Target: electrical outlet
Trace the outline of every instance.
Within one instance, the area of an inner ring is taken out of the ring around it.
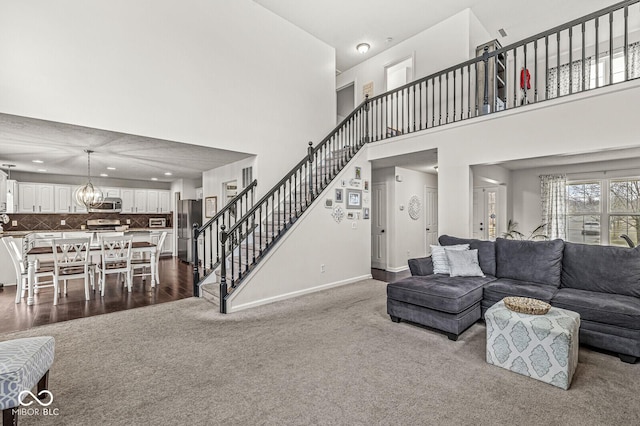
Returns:
[[[126,224],[129,225],[131,224],[131,220],[130,219],[126,219]]]
[[[323,273],[325,272],[325,264],[321,264],[320,267],[320,272]]]
[[[357,222],[352,222],[352,229],[357,229]]]
[[[60,225],[64,226],[65,224],[66,226],[66,220],[62,219],[60,222]]]
[[[17,220],[13,220],[12,223],[12,225],[10,226],[14,227],[18,226],[18,224]]]

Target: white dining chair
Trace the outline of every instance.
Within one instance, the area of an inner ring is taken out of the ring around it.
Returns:
[[[106,276],[109,274],[125,274],[126,284],[130,293],[132,290],[132,277],[131,260],[132,236],[105,236],[100,238],[101,260],[98,264],[100,275],[99,285],[101,296],[104,296],[106,283]]]
[[[89,262],[90,254],[90,238],[65,238],[61,239],[53,239],[52,244],[54,263],[54,305],[57,305],[60,291],[59,284],[60,279],[64,281],[64,294],[67,295],[67,281],[73,279],[84,279],[85,295],[86,300],[89,300],[89,283],[94,277],[90,272]]]
[[[161,233],[156,246],[155,261],[154,265],[151,264],[151,258],[142,257],[140,258],[133,258],[132,263],[133,277],[138,276],[143,277],[143,281],[145,280],[144,277],[151,274],[151,268],[154,268],[155,272],[156,281],[159,282],[159,261],[160,255],[162,251],[162,247],[167,236],[167,232],[165,231]],[[141,269],[142,271],[136,275],[135,271]]]
[[[5,237],[0,239],[7,249],[13,265],[16,277],[16,292],[15,303],[19,304],[24,296],[28,285],[28,272],[22,257],[22,255],[15,241],[12,237]],[[35,274],[35,278],[38,279],[43,277],[51,279],[48,281],[38,283],[40,287],[53,286],[53,265],[47,264],[36,269]]]

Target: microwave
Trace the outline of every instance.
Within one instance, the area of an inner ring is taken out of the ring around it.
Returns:
[[[122,208],[122,202],[121,198],[108,197],[103,200],[101,204],[93,206],[87,210],[91,213],[100,213],[113,212],[117,213],[121,212]]]
[[[166,219],[164,218],[149,218],[149,228],[165,228],[166,226]]]

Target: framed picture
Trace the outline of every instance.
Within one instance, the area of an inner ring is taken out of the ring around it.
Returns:
[[[361,167],[357,167],[356,165],[355,170],[355,179],[361,179]]]
[[[205,217],[210,218],[214,216],[217,212],[217,196],[213,196],[209,197],[205,197]]]
[[[333,200],[328,198],[326,199],[325,200],[325,208],[333,209]]]
[[[343,189],[336,189],[335,192],[335,202],[338,203],[342,203],[343,201]]]
[[[364,208],[363,211],[363,218],[364,220],[368,220],[370,217],[370,209],[368,208]]]
[[[365,192],[368,192],[369,190],[369,182],[370,181],[366,180],[365,179],[363,188]]]
[[[362,209],[362,191],[354,189],[347,189],[346,196],[346,209]]]

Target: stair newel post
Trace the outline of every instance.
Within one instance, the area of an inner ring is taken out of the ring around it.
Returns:
[[[365,144],[370,142],[369,125],[369,116],[370,106],[369,97],[368,93],[365,97],[364,112],[365,110],[365,121],[364,125],[365,129],[364,142]]]
[[[221,245],[221,260],[220,267],[221,265],[220,284],[220,313],[226,313],[226,299],[228,289],[227,285],[226,272],[226,243],[228,238],[228,234],[226,231],[226,227],[224,224],[220,226],[220,232],[219,237]]]
[[[198,259],[199,259],[198,252],[198,243],[199,231],[198,229],[199,225],[195,222],[193,225],[193,241],[192,245],[193,261],[193,293],[194,297],[200,297],[199,286],[198,286],[200,279]]]
[[[310,199],[307,201],[311,201],[314,199],[313,184],[313,156],[314,152],[313,147],[313,142],[309,140],[308,147],[308,160],[309,164],[308,171],[308,175],[309,183],[308,181],[309,193]]]

